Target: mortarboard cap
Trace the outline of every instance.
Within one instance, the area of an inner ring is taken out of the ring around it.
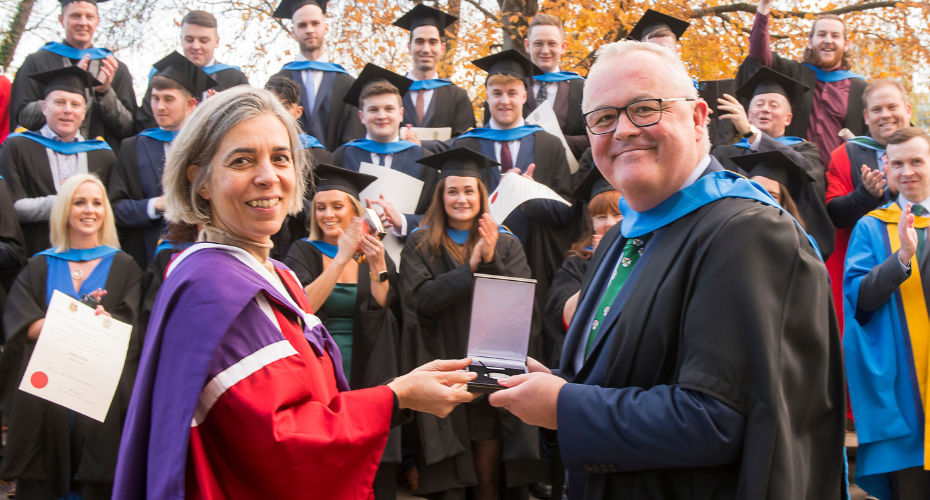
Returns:
[[[486,156],[467,147],[458,147],[453,149],[421,158],[416,162],[439,171],[438,179],[452,176],[481,178],[484,170],[501,164]]]
[[[43,97],[55,90],[60,90],[85,96],[85,89],[101,85],[101,82],[94,78],[91,74],[77,66],[67,66],[65,67],[56,69],[35,74],[29,75],[30,78],[44,86],[44,90]]]
[[[772,150],[764,152],[734,156],[729,158],[739,167],[748,172],[750,177],[761,176],[774,180],[789,188],[795,188],[813,180],[807,172],[797,163],[782,151],[778,150]]]
[[[592,166],[591,170],[582,181],[572,194],[573,200],[580,200],[589,201],[599,194],[609,191],[617,190],[604,178],[602,174],[596,166]]]
[[[153,65],[157,72],[154,76],[161,76],[175,81],[180,84],[191,93],[193,97],[200,99],[204,92],[218,85],[216,81],[206,73],[203,69],[192,62],[183,55],[175,51]]]
[[[496,74],[502,74],[512,76],[524,81],[529,77],[533,76],[542,75],[544,72],[527,58],[515,49],[510,49],[472,61],[474,65],[487,72],[489,77]]]
[[[89,3],[96,5],[96,4],[108,1],[109,0],[58,0],[62,7],[63,7],[69,3],[76,1],[81,1]]]
[[[366,174],[327,164],[321,163],[313,168],[313,173],[317,180],[315,186],[315,192],[329,191],[334,190],[345,192],[358,200],[362,191],[378,178],[372,175]]]
[[[437,9],[429,7],[423,4],[417,4],[416,6],[394,22],[393,24],[412,33],[417,27],[424,26],[434,26],[438,28],[441,37],[446,28],[458,20],[458,17],[446,13]]]
[[[668,27],[673,33],[678,41],[681,37],[690,26],[689,22],[659,12],[649,8],[644,14],[637,23],[631,30],[628,37],[630,39],[643,41],[651,32],[662,27]]]
[[[414,82],[410,79],[376,65],[368,63],[364,68],[346,94],[343,101],[344,102],[353,106],[360,106],[360,97],[364,89],[367,85],[377,81],[384,81],[391,84],[396,87],[401,96],[404,96]]]
[[[776,93],[785,96],[791,104],[809,88],[801,82],[793,79],[768,67],[763,67],[757,71],[742,85],[736,91],[737,97],[749,100],[760,94]]]
[[[315,5],[319,7],[325,15],[326,12],[328,0],[282,0],[273,13],[273,17],[284,19],[292,19],[297,10],[307,5]]]

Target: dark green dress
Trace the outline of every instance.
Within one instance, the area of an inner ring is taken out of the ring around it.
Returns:
[[[319,310],[327,319],[325,326],[334,339],[342,356],[344,372],[347,380],[351,380],[353,333],[355,313],[355,307],[359,286],[355,283],[337,283],[325,302]]]

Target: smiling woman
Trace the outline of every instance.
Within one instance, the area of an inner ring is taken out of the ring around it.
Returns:
[[[111,497],[112,481],[123,419],[129,401],[141,344],[137,329],[133,330],[122,375],[106,418],[101,422],[17,390],[42,329],[49,300],[55,290],[90,304],[96,303],[97,314],[105,314],[131,324],[136,319],[141,293],[142,271],[129,255],[119,250],[113,216],[104,187],[96,175],[74,175],[59,188],[50,219],[52,248],[33,256],[13,284],[3,319],[7,337],[0,363],[0,406],[10,418],[10,433],[0,469],[0,478],[18,480],[17,497],[23,499],[58,498],[65,492],[74,492],[85,500],[107,499]]]
[[[114,493],[115,498],[292,498],[313,490],[318,498],[368,498],[390,428],[401,423],[404,408],[446,415],[459,403],[473,399],[460,384],[472,378],[460,370],[470,361],[434,361],[385,385],[351,392],[342,368],[342,357],[335,340],[312,312],[304,290],[291,270],[269,258],[271,236],[279,230],[286,215],[301,209],[308,159],[302,151],[296,123],[270,91],[239,86],[205,100],[190,117],[172,146],[164,176],[168,221],[204,225],[199,240],[171,263],[154,305],[121,447]]]

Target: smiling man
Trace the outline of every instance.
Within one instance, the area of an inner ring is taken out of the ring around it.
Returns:
[[[240,85],[249,85],[248,77],[238,67],[225,64],[216,61],[214,54],[219,45],[218,25],[215,16],[208,12],[199,10],[195,10],[187,13],[181,21],[181,43],[184,55],[188,59],[216,81],[217,85],[212,87],[214,91],[219,92]],[[153,128],[161,126],[153,115],[151,102],[152,86],[152,78],[159,69],[153,67],[149,77],[149,87],[136,114],[137,127],[141,130]],[[199,99],[204,96],[194,96]]]
[[[913,500],[930,498],[930,473],[927,469],[926,453],[928,449],[924,426],[928,397],[924,388],[927,379],[928,339],[926,288],[930,276],[925,243],[930,210],[930,136],[918,127],[904,127],[887,137],[888,179],[898,194],[895,200],[861,218],[852,233],[844,278],[846,320],[844,342],[849,390],[859,441],[855,481],[870,494],[882,499]]]
[[[303,115],[299,120],[302,130],[319,141],[330,151],[334,151],[343,144],[363,136],[365,132],[359,120],[356,106],[345,102],[345,96],[355,81],[343,67],[330,61],[324,47],[325,37],[330,28],[325,16],[328,0],[283,0],[274,12],[275,18],[292,20],[291,36],[298,42],[299,53],[295,61],[285,64],[282,70],[275,75],[290,78],[302,86],[300,105],[303,109]]]
[[[10,134],[0,150],[0,174],[8,186],[23,233],[27,254],[32,255],[50,247],[49,221],[58,188],[70,177],[84,173],[95,173],[106,183],[116,158],[106,142],[101,140],[85,140],[79,131],[89,109],[85,100],[86,91],[101,83],[86,71],[74,65],[62,68],[29,76],[44,90],[41,106],[45,124],[38,132],[26,131]]]
[[[833,151],[826,174],[828,182],[826,196],[828,212],[837,230],[834,254],[826,263],[831,276],[836,306],[842,313],[844,265],[852,229],[864,215],[893,200],[896,194],[896,187],[883,176],[887,165],[886,147],[890,138],[897,130],[909,126],[911,118],[911,109],[905,89],[899,82],[887,78],[870,83],[863,93],[864,118],[868,127],[868,134],[848,141]],[[844,324],[844,316],[839,314],[841,329]]]
[[[744,499],[845,498],[843,474],[844,400],[841,352],[825,268],[803,229],[758,186],[730,172],[708,155],[707,104],[699,99],[687,71],[674,51],[654,44],[630,41],[602,45],[586,82],[584,108],[595,162],[606,179],[621,193],[622,222],[608,231],[598,245],[584,280],[576,313],[567,333],[558,377],[530,360],[530,372],[500,382],[510,388],[490,395],[490,404],[505,407],[527,423],[556,429],[562,457],[570,475],[570,498]]]
[[[411,71],[405,77],[414,81],[408,92],[403,95],[403,123],[422,128],[436,128],[451,127],[451,137],[457,137],[476,124],[474,110],[467,92],[447,79],[439,79],[437,68],[446,51],[446,44],[442,41],[446,28],[455,22],[458,18],[422,4],[418,4],[393,24],[409,32],[409,41],[408,46],[413,64]]]
[[[861,99],[867,83],[863,77],[851,72],[848,59],[849,45],[845,26],[841,18],[832,14],[816,18],[809,34],[803,61],[799,62],[783,58],[770,49],[769,24],[770,0],[760,0],[750,38],[749,56],[742,64],[737,74],[737,85],[743,84],[762,66],[769,67],[803,83],[808,89],[794,105],[793,110],[795,118],[788,129],[788,135],[800,137],[815,143],[822,152],[834,151],[843,142],[837,133],[845,127],[857,135],[865,134],[865,124],[861,117],[863,109]]]
[[[159,240],[162,236],[165,224],[163,216],[166,207],[162,186],[162,176],[169,149],[176,136],[207,90],[217,86],[217,82],[199,66],[178,52],[173,52],[155,64],[156,72],[150,83],[150,101],[157,127],[149,129],[123,141],[110,181],[109,198],[111,202],[122,249],[131,255],[143,269],[147,268],[150,261],[154,258]]]
[[[108,49],[93,47],[93,41],[99,22],[97,0],[60,0],[62,7],[59,21],[65,32],[64,43],[49,42],[38,51],[28,56],[18,71],[11,90],[10,121],[10,131],[20,126],[33,131],[41,129],[46,123],[42,105],[44,93],[44,87],[28,76],[64,67],[77,66],[88,71],[95,77],[99,84],[85,91],[86,109],[80,131],[82,137],[103,137],[113,149],[118,149],[120,140],[133,134],[136,103],[131,76],[126,65],[115,58]]]
[[[552,107],[559,122],[559,126],[575,158],[579,158],[590,145],[581,115],[581,107],[584,79],[576,73],[562,70],[560,65],[562,56],[567,48],[562,22],[558,17],[547,14],[537,14],[530,22],[524,43],[524,47],[532,62],[545,73],[541,75],[535,75],[527,79],[527,90],[532,92],[528,99],[523,111],[524,118],[529,116],[532,111],[545,102]]]

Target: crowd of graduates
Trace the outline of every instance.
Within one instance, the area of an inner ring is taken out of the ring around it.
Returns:
[[[298,210],[286,218],[266,251],[293,271],[309,307],[337,344],[345,380],[351,389],[373,388],[436,359],[465,358],[474,273],[535,279],[536,293],[528,356],[550,368],[558,368],[588,268],[602,238],[621,221],[620,195],[595,166],[590,137],[612,131],[619,119],[645,128],[659,121],[669,101],[690,101],[691,97],[642,100],[583,112],[584,78],[559,66],[566,44],[561,19],[541,13],[530,21],[523,53],[509,49],[472,62],[487,73],[483,125],[477,124],[468,92],[436,73],[446,48],[444,30],[458,18],[420,3],[394,23],[408,32],[412,68],[404,76],[369,63],[355,78],[326,54],[326,0],[283,0],[273,16],[290,21],[300,51],[263,86],[301,126],[300,143],[313,167],[300,182],[307,184]],[[208,224],[167,220],[165,170],[174,144],[199,140],[179,133],[198,107],[232,88],[251,84],[241,69],[216,61],[217,21],[209,12],[190,11],[181,22],[182,53],[171,53],[153,65],[140,106],[126,65],[93,43],[98,20],[96,0],[60,0],[64,41],[49,43],[26,58],[11,85],[8,135],[0,148],[0,303],[3,307],[3,352],[0,361],[0,407],[10,426],[0,468],[0,479],[16,480],[19,499],[111,498],[123,427],[146,334],[166,272],[178,255],[198,241],[237,238]],[[930,202],[930,137],[910,125],[911,110],[905,88],[894,79],[871,81],[850,71],[847,33],[841,17],[823,15],[813,24],[803,62],[784,58],[769,48],[770,0],[760,0],[745,58],[729,91],[707,96],[712,159],[761,185],[812,237],[829,273],[839,331],[844,332],[850,408],[859,435],[858,483],[879,498],[926,498],[930,493],[923,430],[930,332],[922,273]],[[565,474],[553,437],[480,397],[442,418],[422,412],[390,432],[373,481],[375,499],[395,498],[400,483],[427,499],[561,497]],[[93,297],[100,312],[134,325],[123,375],[104,423],[17,390],[39,334],[53,289],[79,299]],[[491,219],[487,198],[510,172],[546,186],[573,205],[538,198],[524,203],[502,221]],[[399,213],[395,192],[367,198],[360,193],[377,178],[359,171],[363,162],[386,167],[424,182],[414,213]],[[677,50],[689,23],[650,9],[630,33],[630,38]],[[405,244],[398,263],[361,220],[367,208],[375,208],[383,225]],[[525,119],[541,105],[552,107],[565,142]],[[420,140],[416,128],[451,128],[451,140]],[[189,159],[191,168],[209,161],[195,151]],[[572,354],[583,361],[594,345],[588,347]]]

